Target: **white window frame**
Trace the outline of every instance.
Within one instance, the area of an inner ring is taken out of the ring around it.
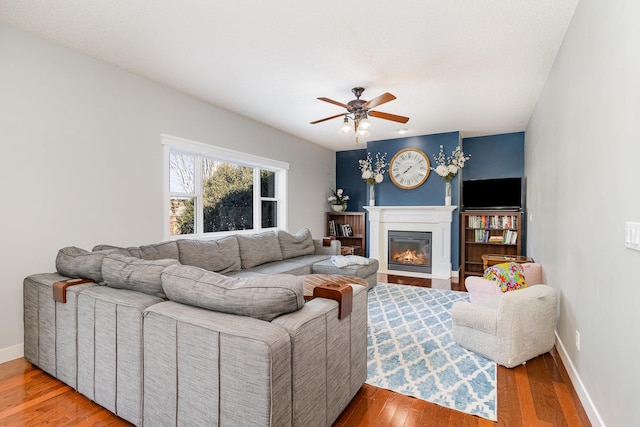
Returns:
[[[263,230],[261,219],[261,200],[277,201],[277,225],[275,229],[288,229],[287,207],[288,203],[288,177],[289,163],[228,149],[169,135],[161,134],[161,142],[163,149],[163,206],[163,223],[165,240],[173,240],[183,238],[201,239],[243,233],[254,233]],[[171,235],[169,226],[170,210],[170,199],[175,194],[170,192],[170,152],[194,155],[241,165],[275,172],[275,198],[261,197],[260,173],[254,173],[253,222],[254,227],[250,230],[240,230],[204,233],[203,204],[201,162],[195,162],[195,193],[191,196],[195,197],[195,219],[196,234]]]

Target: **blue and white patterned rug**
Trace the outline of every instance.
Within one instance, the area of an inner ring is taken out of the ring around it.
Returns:
[[[497,421],[497,395],[496,380],[497,366],[494,362],[462,348],[452,340],[450,308],[456,301],[468,301],[468,293],[401,285],[380,283],[369,292],[368,345],[368,374],[367,383],[470,414]]]

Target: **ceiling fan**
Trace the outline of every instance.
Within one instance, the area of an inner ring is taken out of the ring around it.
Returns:
[[[379,96],[368,101],[359,99],[365,89],[361,87],[356,87],[351,90],[357,98],[350,101],[346,104],[324,97],[320,97],[316,99],[346,108],[347,112],[335,115],[311,122],[310,124],[316,124],[339,117],[344,117],[343,125],[340,131],[344,133],[349,133],[352,129],[349,123],[349,118],[354,122],[353,129],[356,133],[356,142],[358,142],[357,136],[365,137],[369,135],[369,131],[371,127],[368,117],[369,116],[401,123],[408,123],[409,117],[376,111],[372,111],[371,109],[397,98],[395,96],[387,92]]]

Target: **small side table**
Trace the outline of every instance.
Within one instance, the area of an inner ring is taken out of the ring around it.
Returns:
[[[531,262],[535,261],[531,258],[526,256],[506,255],[488,254],[482,254],[483,270],[486,270],[489,266],[506,262],[525,263]]]
[[[361,252],[361,247],[359,246],[342,246],[341,249],[341,255],[353,255],[360,254]]]
[[[341,255],[354,255],[355,253],[355,247],[351,246],[341,246]]]

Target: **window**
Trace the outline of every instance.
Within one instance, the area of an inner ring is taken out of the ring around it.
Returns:
[[[288,164],[281,162],[165,135],[162,140],[165,150],[166,180],[168,189],[165,193],[168,209],[168,218],[167,237],[188,235],[192,237],[199,237],[207,234],[244,231],[255,231],[280,227],[286,229],[286,184]]]

